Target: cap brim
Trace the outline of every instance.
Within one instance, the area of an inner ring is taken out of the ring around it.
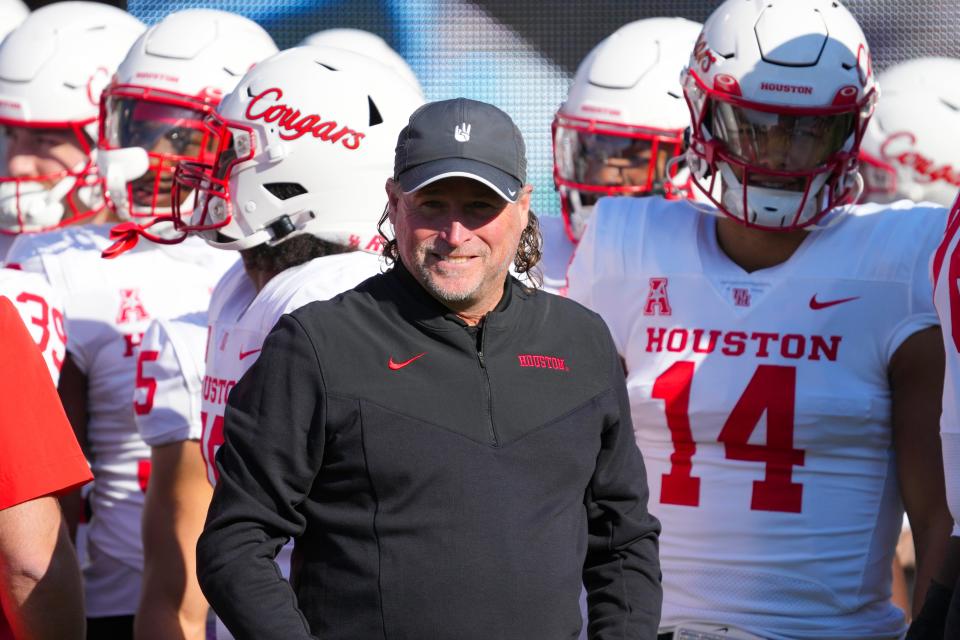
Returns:
[[[407,193],[414,192],[428,185],[443,179],[454,177],[462,177],[475,180],[484,184],[490,188],[506,201],[514,203],[519,199],[523,185],[520,180],[488,164],[464,158],[443,158],[412,167],[398,176],[401,187]]]

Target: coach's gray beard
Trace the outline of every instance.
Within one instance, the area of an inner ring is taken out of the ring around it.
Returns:
[[[426,256],[434,248],[422,246],[417,249],[417,259],[412,267],[417,271],[418,279],[433,297],[444,303],[458,303],[467,302],[477,297],[487,282],[486,274],[482,273],[475,284],[469,289],[458,291],[451,291],[442,287],[434,278],[435,273],[426,266]],[[503,275],[498,280],[501,287],[509,272],[509,268],[515,258],[511,254],[497,272]]]

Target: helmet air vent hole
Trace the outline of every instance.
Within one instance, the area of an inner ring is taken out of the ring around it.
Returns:
[[[383,119],[377,107],[372,98],[373,97],[368,96],[369,114],[369,126],[374,126],[379,124],[383,122]]]
[[[336,71],[338,70],[334,67],[322,62],[318,61],[315,62],[319,65],[322,66],[331,71]]]
[[[285,200],[307,193],[307,191],[300,183],[279,182],[264,184],[263,186],[269,193],[280,200]]]
[[[956,105],[941,98],[940,101],[948,108],[954,111],[960,111],[960,106]]]

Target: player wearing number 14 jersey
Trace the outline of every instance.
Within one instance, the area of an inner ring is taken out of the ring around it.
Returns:
[[[918,533],[917,611],[950,536],[937,443],[939,335],[926,268],[944,225],[945,211],[904,202],[884,207],[844,205],[857,193],[856,151],[876,93],[862,32],[844,7],[826,0],[750,2],[728,0],[707,21],[682,79],[694,121],[688,159],[695,185],[714,206],[654,199],[601,199],[569,271],[569,294],[605,317],[624,360],[637,441],[647,464],[652,510],[662,521],[661,555],[664,589],[662,632],[678,637],[690,622],[738,629],[765,639],[891,639],[905,632],[903,614],[890,603],[890,565],[904,504]]]

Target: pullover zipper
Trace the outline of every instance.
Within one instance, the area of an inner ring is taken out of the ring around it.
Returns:
[[[489,433],[494,447],[500,447],[499,438],[494,423],[492,413],[492,391],[489,378],[489,373],[485,365],[483,350],[484,349],[485,337],[484,325],[482,322],[480,326],[479,347],[477,350],[478,359],[481,371],[484,379],[486,394],[486,414],[489,427]]]

